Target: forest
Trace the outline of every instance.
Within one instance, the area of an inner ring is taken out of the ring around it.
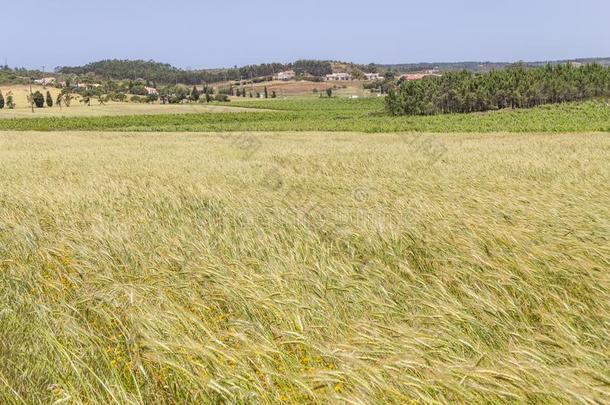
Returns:
[[[400,80],[395,88],[390,91],[386,100],[386,110],[393,115],[433,115],[438,114],[479,112],[509,108],[529,108],[541,105],[585,100],[602,97],[610,97],[610,69],[594,63],[577,67],[569,64],[552,65],[536,68],[529,68],[520,63],[503,70],[495,70],[485,73],[474,73],[466,71],[445,73],[441,76],[430,76],[418,81]]]
[[[268,63],[223,69],[197,70],[183,70],[170,65],[153,61],[135,60],[104,60],[77,67],[57,67],[56,72],[63,74],[73,74],[78,75],[93,74],[104,79],[143,79],[160,84],[174,84],[178,83],[192,85],[204,83],[214,83],[231,80],[235,81],[260,77],[271,76],[281,71],[292,69],[300,76],[322,76],[333,72],[329,61],[301,60],[289,64],[277,63]]]

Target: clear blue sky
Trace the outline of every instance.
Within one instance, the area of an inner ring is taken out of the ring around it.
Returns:
[[[361,63],[393,63],[479,60],[485,61],[545,60],[610,55],[610,0],[452,0],[320,1],[235,0],[231,1],[199,0],[105,0],[95,1],[73,0],[32,0],[27,2],[3,1],[0,7],[3,37],[0,41],[0,64],[7,58],[10,66],[47,67],[81,64],[107,58],[152,59],[181,67],[208,68],[275,61],[287,62],[302,58],[346,60]]]

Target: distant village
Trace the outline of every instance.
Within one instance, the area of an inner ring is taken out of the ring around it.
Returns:
[[[427,76],[442,76],[438,70],[425,70],[425,71],[400,75],[397,79],[402,79],[410,81],[415,80],[420,80]],[[324,79],[327,81],[349,81],[354,80],[354,76],[349,73],[333,73],[325,75]],[[290,70],[286,71],[280,72],[274,76],[274,80],[285,81],[295,80],[297,76],[295,70]],[[364,73],[364,81],[372,81],[385,79],[384,75],[377,73]]]
[[[160,85],[154,81],[142,79],[103,80],[92,75],[81,77],[76,74],[59,74],[30,79],[32,84],[60,89],[60,93],[55,103],[60,106],[63,100],[68,107],[71,93],[75,94],[78,100],[88,105],[94,97],[101,105],[108,101],[123,102],[127,101],[139,103],[175,103],[219,101],[224,102],[231,101],[231,97],[268,98],[275,98],[279,96],[314,93],[320,97],[330,97],[337,96],[357,98],[367,95],[383,96],[398,81],[416,81],[431,76],[441,76],[441,71],[433,69],[404,73],[398,73],[392,70],[379,72],[356,69],[352,66],[337,63],[328,73],[320,70],[308,72],[302,69],[288,69],[269,75],[255,77],[251,75],[249,79],[226,79],[209,85],[204,81],[197,84],[180,83]],[[315,85],[320,82],[328,84]],[[53,104],[47,100],[48,106]]]
[[[420,80],[427,76],[441,76],[441,73],[437,70],[428,70],[421,72],[402,74],[396,78],[410,81],[415,80]],[[45,86],[55,86],[61,88],[66,86],[66,81],[58,82],[55,77],[44,77],[42,78],[33,80],[34,84]],[[354,76],[349,73],[332,73],[324,76],[324,81],[348,81],[355,80]],[[293,70],[286,70],[278,73],[272,78],[279,81],[287,81],[296,80],[297,76],[296,72]],[[377,73],[364,73],[364,80],[367,81],[384,80],[384,75]],[[101,84],[91,83],[78,83],[74,86],[78,88],[93,87],[99,87]],[[156,89],[151,87],[146,87],[148,94],[156,94],[158,93]]]

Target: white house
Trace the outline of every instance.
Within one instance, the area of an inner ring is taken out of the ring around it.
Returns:
[[[285,71],[277,73],[276,78],[276,80],[284,80],[282,81],[293,80],[296,76],[296,74],[294,70],[287,70],[289,71]]]
[[[351,74],[345,73],[332,73],[334,74],[330,74],[326,75],[326,80],[329,81],[342,81],[351,80],[352,78]]]
[[[101,86],[101,84],[97,83],[77,83],[76,86],[78,88],[96,88]]]
[[[56,79],[53,77],[44,77],[46,78],[36,79],[35,78],[34,83],[37,84],[45,86],[48,85],[55,83]]]
[[[381,80],[383,77],[378,73],[367,73],[364,75],[366,80]]]

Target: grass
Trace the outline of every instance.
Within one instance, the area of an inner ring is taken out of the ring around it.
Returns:
[[[607,134],[507,134],[415,135],[335,133],[197,134],[193,133],[13,132],[0,133],[0,400],[4,403],[368,403],[453,402],[463,403],[512,402],[610,402],[610,187],[610,139]]]
[[[250,84],[239,88],[246,90],[246,98],[234,97],[232,101],[245,101],[250,100],[249,95],[250,91],[255,97],[257,93],[263,94],[266,86],[269,93],[275,91],[278,98],[318,98],[320,94],[324,94],[327,88],[333,89],[333,94],[340,97],[346,97],[353,96],[366,97],[371,95],[371,91],[363,89],[363,81],[325,82],[296,81],[274,81],[270,82],[266,82]],[[218,87],[228,87],[232,84],[235,88],[234,82],[219,84]],[[314,88],[318,91],[314,93]]]
[[[244,109],[231,105],[211,104],[174,104],[170,105],[150,104],[126,103],[119,103],[111,102],[104,105],[99,105],[94,99],[90,107],[73,101],[71,107],[67,108],[62,106],[61,110],[59,107],[35,109],[33,114],[30,108],[18,108],[10,110],[6,109],[0,110],[0,120],[18,118],[26,119],[39,118],[86,117],[130,116],[135,115],[177,114],[212,113],[221,113],[243,112]]]
[[[12,92],[14,101],[18,110],[22,109],[27,111],[30,107],[27,98],[30,93],[30,85],[0,85],[0,89],[6,99],[8,93]],[[40,91],[45,97],[48,90],[53,97],[53,101],[55,101],[60,91],[61,90],[51,86],[33,85],[32,84],[31,89],[32,92]],[[2,117],[7,110],[0,110],[0,117]]]
[[[212,113],[223,112],[227,113],[245,111],[238,106],[230,104],[177,104],[171,105],[109,102],[101,106],[96,99],[91,99],[91,106],[87,106],[77,100],[73,100],[70,107],[65,107],[60,108],[55,105],[51,108],[46,107],[42,108],[35,108],[33,114],[27,100],[27,96],[30,90],[29,86],[0,86],[1,90],[6,100],[8,92],[12,91],[16,105],[16,109],[0,108],[0,119],[27,118],[51,118],[74,117],[99,117],[133,115],[141,115],[198,113]],[[52,95],[54,103],[60,90],[53,87],[32,86],[32,92],[40,91],[44,96],[48,90]]]
[[[35,130],[46,131],[53,130],[68,131],[72,130],[142,132],[158,131],[165,132],[228,132],[257,131],[261,132],[278,131],[314,131],[337,132],[350,131],[374,133],[401,132],[434,132],[438,133],[457,132],[572,132],[595,131],[610,132],[610,104],[603,102],[592,102],[547,106],[531,109],[492,112],[484,114],[464,114],[421,117],[393,117],[383,114],[383,100],[376,98],[350,100],[346,99],[315,99],[242,101],[234,105],[249,108],[263,108],[276,111],[251,111],[235,113],[214,113],[116,116],[14,119],[0,120],[0,130]],[[156,106],[161,108],[170,106]]]

